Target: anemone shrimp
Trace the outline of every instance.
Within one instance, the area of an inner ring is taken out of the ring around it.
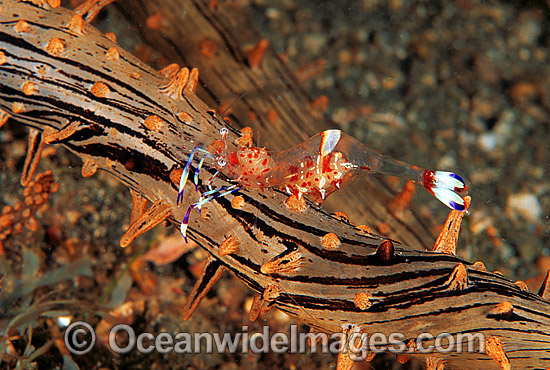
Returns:
[[[194,173],[195,190],[198,190],[199,174],[206,159],[214,160],[217,171],[207,182],[208,190],[200,195],[199,201],[190,205],[182,221],[180,230],[186,241],[186,232],[191,211],[215,199],[243,189],[260,189],[275,188],[283,190],[299,199],[303,196],[319,204],[327,197],[363,172],[376,173],[402,178],[421,185],[449,208],[460,211],[466,210],[464,198],[467,194],[467,185],[459,175],[451,172],[426,170],[388,157],[368,148],[358,140],[335,129],[323,131],[291,149],[275,152],[264,148],[241,145],[235,150],[228,153],[227,144],[228,129],[222,128],[220,132],[222,139],[218,141],[211,152],[198,146],[192,150],[183,171],[180,181],[177,200],[178,205],[183,198],[183,194],[195,156],[202,156]],[[213,189],[211,185],[221,170],[229,180],[236,182],[230,186]]]

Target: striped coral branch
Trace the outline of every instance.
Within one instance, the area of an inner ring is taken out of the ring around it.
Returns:
[[[367,333],[401,332],[409,340],[424,332],[481,333],[487,338],[487,353],[429,354],[432,369],[444,360],[451,367],[478,369],[529,369],[550,367],[550,305],[544,292],[543,297],[525,291],[500,275],[487,272],[453,255],[418,251],[361,230],[312,206],[304,212],[294,212],[285,205],[286,196],[276,191],[265,193],[243,189],[239,194],[243,199],[242,207],[234,208],[231,204],[232,197],[213,199],[210,220],[190,221],[189,237],[198,242],[215,260],[199,282],[203,287],[211,286],[209,279],[217,279],[222,268],[231,271],[260,295],[267,303],[258,302],[258,309],[272,305],[301,319],[318,330],[336,332],[344,327],[357,326]],[[44,134],[47,142],[63,144],[83,159],[87,175],[99,169],[109,172],[147,199],[161,211],[153,212],[155,224],[165,217],[180,220],[186,209],[176,206],[177,185],[174,181],[195,144],[214,142],[223,124],[193,92],[196,82],[196,72],[181,70],[168,78],[146,66],[85,22],[81,24],[76,13],[61,8],[47,9],[25,2],[5,1],[0,12],[0,103],[3,113]],[[224,235],[233,235],[242,246],[228,250],[219,248],[225,240]],[[139,217],[136,222],[136,234],[151,226]],[[325,237],[332,232],[339,243],[328,243]],[[427,357],[410,346],[410,355]],[[186,315],[197,305],[193,300],[186,308]],[[194,299],[200,299],[204,291],[193,292]]]

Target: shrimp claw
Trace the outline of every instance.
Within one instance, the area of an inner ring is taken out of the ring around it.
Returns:
[[[425,189],[431,193],[439,200],[450,208],[456,210],[461,211],[465,211],[465,203],[462,194],[467,194],[467,186],[464,180],[458,175],[452,172],[423,170],[422,179],[422,183]]]
[[[199,201],[189,206],[183,219],[180,226],[180,231],[184,238],[187,243],[187,236],[186,234],[191,211],[196,208],[200,209],[203,205],[213,200],[227,195],[240,190],[240,187],[237,187],[237,185],[233,185],[228,187],[223,186],[223,187],[205,193],[201,196]],[[205,198],[204,195],[211,195]]]

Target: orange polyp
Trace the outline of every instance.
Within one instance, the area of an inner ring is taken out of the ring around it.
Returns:
[[[181,168],[176,168],[171,171],[169,176],[172,183],[176,186],[178,186],[180,181],[181,175],[182,177],[183,169]]]
[[[37,93],[37,88],[33,81],[27,81],[22,84],[22,90],[25,95],[33,95],[36,91]]]
[[[49,5],[53,8],[58,8],[60,6],[61,2],[60,0],[47,0],[48,5]]]
[[[166,27],[167,22],[165,17],[162,13],[158,12],[150,16],[146,19],[146,27],[152,30],[161,31],[165,27]]]
[[[280,120],[279,114],[274,109],[270,109],[267,113],[267,117],[269,122],[273,124],[279,123],[279,118]]]
[[[165,68],[166,72],[161,71],[161,73],[171,73],[172,75],[171,80],[167,85],[162,87],[161,91],[165,93],[169,96],[174,99],[178,99],[182,96],[183,92],[186,87],[189,80],[190,73],[188,68],[183,68],[176,73],[172,74],[172,73],[171,65]]]
[[[194,68],[190,71],[189,78],[184,90],[186,93],[194,93],[199,80],[199,72],[197,68]]]
[[[295,195],[290,195],[285,202],[285,204],[290,211],[295,212],[302,212],[306,210],[307,209],[307,205],[304,198],[299,198]]]
[[[400,354],[398,354],[397,357],[398,362],[402,364],[404,364],[410,360],[410,357]]]
[[[119,60],[120,56],[120,55],[116,47],[111,47],[106,53],[106,58],[114,61]]]
[[[502,370],[510,370],[511,366],[510,362],[505,352],[504,348],[504,344],[499,338],[495,336],[490,336],[492,337],[486,338],[486,352],[498,365]]]
[[[25,111],[25,105],[22,103],[18,102],[14,102],[12,105],[12,109],[13,113],[17,114],[22,113]]]
[[[380,223],[377,228],[378,228],[378,232],[382,235],[388,235],[390,231],[390,226],[386,223]]]
[[[102,82],[97,82],[91,86],[90,90],[93,95],[100,98],[104,98],[108,96],[110,92],[109,86]]]
[[[248,119],[250,122],[251,123],[258,123],[258,117],[256,113],[252,111],[249,111],[248,114]]]
[[[58,38],[52,38],[47,45],[45,49],[49,54],[54,56],[58,56],[63,52],[65,48],[65,43],[64,45],[63,41]]]
[[[116,35],[112,32],[108,32],[103,35],[114,43],[118,42],[117,41]]]
[[[343,212],[335,212],[331,215],[338,219],[347,223],[351,223],[349,217]]]
[[[71,19],[67,27],[71,33],[76,34],[82,34],[83,30],[83,18],[79,15],[75,14]]]
[[[87,22],[91,22],[97,15],[101,10],[103,8],[115,0],[86,0],[76,7],[74,11],[79,15],[83,17]]]
[[[323,236],[321,245],[326,249],[331,250],[337,248],[341,243],[337,235],[333,233],[327,233],[327,234]]]
[[[0,128],[8,121],[9,117],[9,115],[4,111],[0,109]]]
[[[164,126],[164,121],[159,117],[155,115],[149,115],[144,121],[144,125],[149,129],[153,131],[160,131]]]
[[[221,243],[218,250],[221,256],[222,255],[223,256],[237,253],[239,250],[240,245],[241,247],[241,242],[235,237],[234,236],[230,236]]]
[[[28,32],[30,29],[29,23],[23,20],[19,20],[14,26],[16,31],[19,32]]]
[[[203,40],[200,45],[200,49],[201,55],[202,55],[207,58],[212,58],[218,54],[218,48],[216,44],[213,40],[207,38],[207,39]],[[221,112],[225,112],[221,107],[220,108]]]
[[[321,95],[312,101],[311,105],[313,112],[314,112],[319,116],[323,114],[327,108],[329,104],[329,100],[327,96],[325,95]]]
[[[416,185],[411,181],[407,181],[404,186],[402,191],[395,196],[389,204],[389,208],[395,212],[404,212],[408,208],[415,191]]]
[[[248,63],[251,68],[256,68],[260,66],[264,55],[269,45],[269,42],[265,39],[261,39],[258,43],[254,48],[248,55]]]
[[[178,117],[178,119],[184,123],[188,124],[192,122],[193,118],[192,120],[192,116],[185,112],[181,112],[177,115]]]
[[[173,63],[165,67],[160,70],[159,71],[160,74],[168,79],[173,79],[180,70],[179,64]]]
[[[326,63],[323,59],[319,59],[301,66],[294,71],[295,76],[300,82],[304,82],[310,79],[323,72],[325,68]]]
[[[232,208],[237,209],[242,209],[245,203],[245,201],[243,197],[239,195],[234,197],[231,202]]]
[[[468,195],[465,199],[465,211],[461,211],[453,210],[450,213],[442,230],[438,236],[432,250],[437,252],[451,254],[456,256],[456,251],[458,240],[458,236],[463,218],[469,206],[471,199]]]
[[[354,299],[354,303],[356,307],[363,311],[367,310],[368,308],[372,306],[372,296],[365,292],[360,292],[355,295]]]

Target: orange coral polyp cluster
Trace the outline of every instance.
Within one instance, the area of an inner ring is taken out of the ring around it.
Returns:
[[[37,231],[38,225],[35,214],[44,204],[48,199],[50,195],[58,190],[59,186],[57,182],[55,182],[51,171],[47,171],[37,175],[34,181],[30,181],[26,186],[23,192],[23,200],[16,203],[13,207],[9,206],[5,206],[0,212],[0,248],[3,241],[13,234],[18,234],[23,232],[23,225],[30,231]]]

